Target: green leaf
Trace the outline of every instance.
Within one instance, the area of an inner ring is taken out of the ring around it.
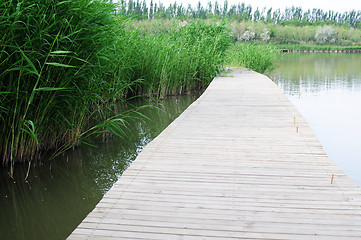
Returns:
[[[67,88],[61,88],[47,87],[41,87],[43,88],[38,88],[33,91],[52,91],[63,90]]]
[[[53,62],[47,62],[49,63],[45,63],[45,64],[58,67],[75,68],[75,66],[64,64]]]
[[[51,54],[64,54],[73,53],[70,51],[56,50],[58,51],[53,51],[49,53]]]
[[[39,77],[40,77],[40,74],[33,63],[32,62],[20,48],[18,48],[18,49],[25,59],[29,65],[32,69],[32,71],[27,69],[29,72],[33,73]]]
[[[24,124],[23,125],[25,126],[20,129],[30,135],[34,140],[35,138],[36,143],[39,144],[38,140],[35,133],[35,128],[34,123],[30,120],[25,120]]]
[[[80,142],[83,144],[96,148],[97,146],[88,142],[83,139],[80,139]]]

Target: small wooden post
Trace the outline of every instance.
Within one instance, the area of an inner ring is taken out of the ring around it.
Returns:
[[[331,180],[331,184],[333,184],[334,174],[332,174]]]

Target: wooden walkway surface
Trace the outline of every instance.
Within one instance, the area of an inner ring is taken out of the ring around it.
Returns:
[[[217,77],[201,97],[155,139],[147,145],[137,158],[95,208],[67,239],[159,239],[163,240],[182,239],[319,239],[325,240],[340,239],[361,239],[361,190],[328,157],[307,123],[278,87],[268,77],[249,71],[236,70],[227,77]]]

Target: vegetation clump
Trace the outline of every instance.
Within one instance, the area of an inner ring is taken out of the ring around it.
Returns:
[[[277,61],[280,56],[280,51],[275,47],[271,45],[267,45],[254,43],[253,44],[237,43],[229,49],[228,62],[227,60],[228,65],[233,66],[241,66],[255,71],[261,73],[269,73],[275,69]]]
[[[197,20],[170,25],[166,32],[153,32],[158,27],[151,25],[154,23],[148,23],[144,26],[138,25],[133,25],[133,33],[127,45],[134,45],[134,52],[130,56],[130,61],[135,61],[132,73],[132,79],[144,79],[142,86],[139,87],[138,91],[143,94],[148,94],[155,93],[160,97],[167,95],[179,94],[194,89],[200,89],[205,88],[216,75],[222,71],[226,55],[226,51],[231,44],[231,41],[229,29],[225,22],[214,23]]]
[[[335,29],[329,26],[319,27],[321,26],[319,26],[315,35],[315,40],[319,43],[332,43],[336,42],[336,33]]]
[[[108,70],[105,63],[109,61],[110,51],[109,46],[115,45],[116,39],[113,25],[114,21],[110,13],[114,6],[108,4],[104,1],[92,1],[88,0],[72,1],[64,1],[46,0],[42,1],[28,0],[13,1],[9,0],[0,2],[0,26],[2,37],[0,44],[0,60],[1,64],[0,85],[0,132],[0,155],[4,164],[12,163],[37,157],[41,149],[59,147],[60,143],[77,140],[89,115],[95,110],[93,106],[103,101],[102,95],[106,95],[110,91],[100,94],[110,86],[118,82],[96,81],[106,75]]]
[[[45,0],[41,1],[31,0],[8,0],[0,2],[0,27],[2,34],[0,44],[0,60],[1,64],[0,81],[0,154],[3,164],[10,165],[12,175],[15,162],[27,161],[39,157],[42,151],[53,149],[58,152],[77,145],[85,136],[107,130],[119,134],[123,134],[126,121],[137,113],[136,109],[120,114],[110,112],[115,101],[125,102],[128,98],[142,94],[163,96],[206,86],[216,74],[222,70],[226,50],[230,43],[228,28],[221,24],[214,24],[197,21],[176,27],[168,34],[146,34],[136,29],[129,28],[126,20],[114,13],[115,6],[103,0],[81,0],[67,1]]]

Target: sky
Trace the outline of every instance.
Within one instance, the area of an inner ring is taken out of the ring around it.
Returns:
[[[256,8],[263,9],[265,6],[268,10],[271,6],[274,10],[279,8],[283,11],[286,7],[290,7],[294,6],[297,7],[301,6],[304,11],[308,9],[314,9],[312,8],[322,9],[327,11],[332,10],[336,12],[342,12],[354,10],[361,10],[361,0],[239,0],[228,0],[228,6],[244,2],[246,6],[251,5],[255,10]],[[171,3],[177,2],[177,4],[181,4],[186,7],[190,3],[194,7],[196,6],[199,0],[160,0],[160,2],[167,6]],[[206,7],[209,0],[200,0],[201,4]],[[223,7],[224,0],[218,0],[219,5]],[[154,4],[158,2],[158,0],[153,0]],[[212,4],[216,0],[211,0]],[[150,0],[146,1],[150,3]]]

